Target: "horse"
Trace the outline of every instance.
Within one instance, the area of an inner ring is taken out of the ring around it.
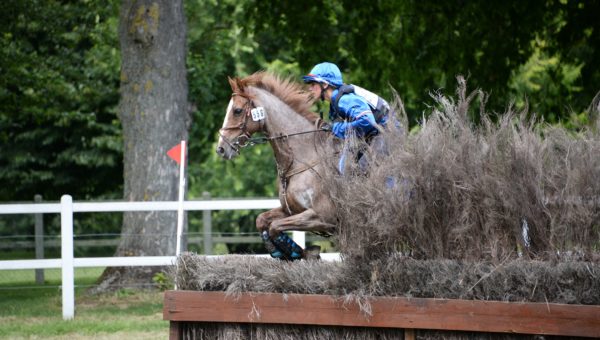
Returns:
[[[273,150],[277,167],[279,207],[262,213],[256,218],[256,227],[260,233],[267,249],[273,257],[288,260],[294,260],[318,255],[318,249],[302,249],[284,233],[291,230],[312,232],[319,234],[332,235],[336,228],[336,217],[335,206],[322,184],[322,177],[327,165],[325,161],[327,154],[331,154],[335,147],[335,142],[326,131],[320,129],[323,122],[316,114],[310,111],[314,99],[300,84],[288,78],[261,71],[244,78],[228,78],[232,91],[231,98],[227,107],[216,150],[217,154],[227,160],[234,159],[240,152],[242,148],[259,142],[269,142]],[[251,137],[260,131],[265,136],[259,137]]]

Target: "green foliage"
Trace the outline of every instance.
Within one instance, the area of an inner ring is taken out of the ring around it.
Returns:
[[[218,136],[217,131],[222,124],[231,91],[227,77],[242,77],[261,69],[266,69],[279,72],[300,74],[297,64],[290,64],[274,59],[267,61],[262,48],[256,40],[252,31],[245,25],[246,15],[244,6],[247,2],[231,1],[194,0],[185,2],[189,29],[188,38],[189,51],[188,58],[188,77],[190,98],[197,110],[194,114],[194,123],[190,135],[189,198],[200,198],[203,192],[209,192],[212,197],[273,197],[277,195],[275,184],[276,171],[272,153],[268,146],[259,146],[243,150],[241,156],[234,160],[228,162],[221,159],[215,153]],[[213,231],[223,233],[251,233],[256,232],[254,224],[258,211],[224,211],[213,213]],[[201,218],[190,212],[189,217],[189,232],[202,230]],[[259,250],[256,245],[229,245],[228,252],[250,252]]]
[[[211,176],[203,177],[200,182],[196,182],[195,177],[191,184],[190,195],[198,197],[205,191],[210,193],[214,197],[272,197],[277,195],[275,184],[276,174],[275,162],[272,151],[268,145],[261,145],[242,149],[239,157],[231,161],[225,161],[217,156],[215,152],[210,158],[198,167],[200,174],[219,174],[219,176]],[[216,149],[216,143],[213,143],[213,149]]]
[[[523,109],[528,104],[530,110],[550,123],[557,123],[561,119],[569,118],[567,115],[569,110],[568,103],[573,103],[577,94],[584,90],[578,84],[581,74],[581,65],[574,65],[561,62],[560,57],[556,56],[549,57],[538,47],[528,61],[513,72],[513,77],[510,86],[515,92],[517,108]]]
[[[592,13],[598,13],[599,2],[572,1],[503,2],[497,3],[452,1],[436,2],[402,1],[352,1],[310,2],[297,3],[284,1],[273,4],[266,2],[249,2],[245,5],[250,16],[248,23],[261,48],[269,58],[298,63],[306,73],[314,63],[326,60],[336,62],[345,74],[346,82],[353,82],[373,90],[386,97],[390,96],[390,86],[397,89],[404,102],[412,126],[425,110],[424,103],[430,102],[429,91],[446,88],[453,89],[456,75],[462,74],[468,77],[469,86],[493,93],[487,107],[501,113],[512,96],[537,98],[535,89],[522,88],[520,92],[510,87],[511,78],[519,77],[518,70],[531,60],[536,47],[531,42],[538,38],[548,42],[543,56],[549,58],[560,57],[561,65],[543,70],[544,76],[562,83],[552,90],[558,96],[544,96],[539,98],[543,103],[540,109],[551,109],[552,113],[541,113],[549,117],[554,115],[557,121],[569,115],[564,106],[586,107],[598,90],[599,71],[594,60],[598,60],[598,29],[599,22]]]
[[[157,286],[160,291],[165,291],[173,288],[174,287],[174,283],[173,281],[166,273],[162,272],[157,272],[152,279],[152,280]]]
[[[577,108],[584,108],[588,106],[594,96],[600,89],[600,69],[597,64],[600,59],[600,22],[595,14],[600,12],[600,1],[570,0],[572,1],[547,1],[547,20],[550,24],[546,26],[546,32],[549,54],[560,56],[562,62],[581,67],[581,75],[576,81],[577,85],[582,89],[580,94],[574,97],[567,105]]]
[[[241,77],[246,76],[262,68],[284,72],[295,72],[295,76],[300,74],[297,64],[288,64],[274,58],[269,60],[265,59],[263,49],[256,40],[253,32],[246,24],[245,1],[236,1],[190,0],[185,2],[185,7],[188,24],[188,71],[189,97],[195,109],[193,115],[195,124],[192,125],[190,148],[190,158],[193,163],[205,162],[214,151],[211,146],[218,137],[217,130],[221,126],[231,91],[226,77]]]
[[[0,200],[31,200],[34,194],[41,194],[45,199],[58,200],[63,193],[69,193],[77,199],[88,199],[92,197],[117,197],[122,184],[120,127],[115,115],[115,107],[118,101],[118,55],[116,39],[116,1],[99,4],[91,2],[77,3],[29,0],[16,2],[3,2],[1,6],[3,29],[1,37],[0,58],[1,72],[0,89],[0,182],[14,184],[0,186]]]
[[[233,42],[230,36],[235,20],[230,14],[236,6],[234,1],[224,1],[220,2],[203,0],[185,1],[185,7],[188,24],[188,70],[189,100],[193,103],[194,107],[192,130],[190,132],[190,157],[191,165],[202,162],[212,151],[208,147],[216,138],[216,129],[220,126],[226,105],[224,102],[230,93],[227,76],[233,74],[234,62],[231,55],[230,48]]]
[[[116,35],[118,2],[74,2],[26,0],[0,3],[0,20],[2,29],[0,40],[0,201],[32,201],[35,194],[41,194],[45,200],[56,201],[64,194],[69,194],[79,201],[97,198],[116,198],[122,196],[122,151],[121,128],[117,118],[119,53]],[[33,228],[29,218],[18,216],[10,221],[0,221],[0,234],[30,234]],[[87,220],[80,218],[75,221],[76,233],[85,230],[102,231],[105,226],[115,223],[96,224],[95,218]],[[46,221],[46,234],[55,234],[59,229],[58,218],[47,216]]]

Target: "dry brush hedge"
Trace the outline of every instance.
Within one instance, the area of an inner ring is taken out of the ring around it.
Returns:
[[[518,256],[519,252],[529,259],[548,260],[567,254],[577,254],[590,261],[600,249],[600,125],[597,102],[590,107],[590,125],[577,132],[569,131],[559,126],[549,126],[528,117],[527,112],[516,112],[511,107],[503,115],[494,115],[485,110],[485,95],[478,91],[466,95],[466,83],[460,77],[456,100],[440,95],[434,95],[436,103],[430,116],[423,121],[418,131],[410,133],[393,129],[385,134],[389,152],[384,158],[370,155],[372,167],[368,175],[362,175],[359,169],[349,169],[346,176],[340,176],[334,171],[327,172],[324,182],[328,184],[338,212],[339,248],[349,258],[361,260],[384,258],[390,253],[403,251],[418,259],[460,259],[483,260],[499,263]],[[476,125],[471,122],[471,116],[480,116],[480,123]],[[396,184],[391,188],[385,185],[392,178]],[[527,227],[527,238],[523,236],[523,227]],[[472,105],[477,97],[480,105]]]
[[[453,260],[418,260],[397,255],[391,256],[385,261],[358,266],[350,261],[334,262],[311,261],[283,262],[270,259],[234,255],[217,259],[187,253],[180,256],[175,277],[178,290],[222,291],[234,297],[243,292],[314,294],[344,296],[349,299],[364,303],[364,312],[368,313],[368,296],[394,296],[427,298],[465,299],[522,302],[548,302],[569,304],[600,305],[600,263],[582,262],[548,262],[524,260],[519,259],[498,265],[482,262],[472,262]]]

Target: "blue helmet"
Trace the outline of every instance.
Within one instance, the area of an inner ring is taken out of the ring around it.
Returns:
[[[343,85],[343,81],[341,72],[338,67],[334,64],[329,62],[325,62],[315,65],[308,75],[303,76],[304,83],[316,82],[321,83],[330,84],[336,87],[339,87]]]

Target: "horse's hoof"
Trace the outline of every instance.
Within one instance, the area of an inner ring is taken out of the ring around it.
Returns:
[[[313,245],[315,246],[306,247],[304,250],[303,259],[308,260],[320,260],[320,253],[321,247],[317,245]]]

